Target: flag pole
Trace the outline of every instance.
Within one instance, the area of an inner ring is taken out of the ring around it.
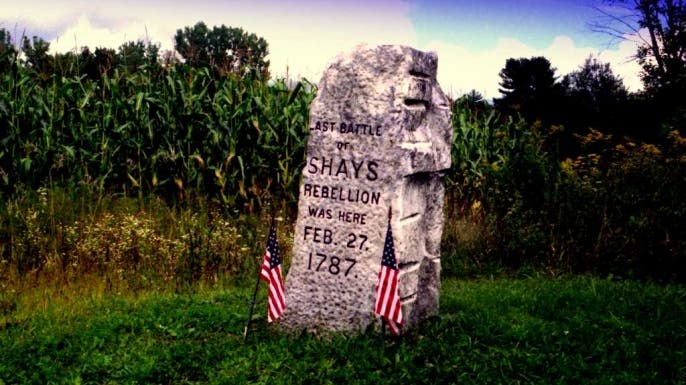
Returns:
[[[252,319],[252,316],[254,311],[254,307],[256,303],[256,297],[259,289],[259,285],[261,278],[262,259],[258,264],[258,271],[257,278],[252,298],[249,304],[249,311],[248,318],[244,327],[243,336],[244,341],[246,341]],[[270,226],[273,226],[274,224],[275,217],[273,205],[272,204],[270,216],[271,216],[270,222]]]
[[[381,346],[383,347],[385,344],[385,339],[386,321],[384,317],[381,317]]]
[[[254,309],[254,307],[256,303],[256,297],[258,292],[260,280],[260,272],[258,271],[257,281],[255,286],[253,295],[249,305],[249,311],[248,318],[244,327],[243,336],[244,341],[247,340],[248,331],[250,326]]]

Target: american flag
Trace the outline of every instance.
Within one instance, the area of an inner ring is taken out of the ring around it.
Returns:
[[[399,272],[396,260],[392,233],[389,217],[389,220],[379,274],[374,310],[376,314],[384,318],[387,322],[392,333],[399,334],[399,325],[402,325],[403,321],[401,305],[398,290],[398,278]]]
[[[269,284],[268,311],[268,321],[273,322],[282,314],[286,307],[284,295],[284,289],[281,271],[281,260],[276,235],[276,229],[273,220],[271,224],[266,248],[261,271],[260,278]]]

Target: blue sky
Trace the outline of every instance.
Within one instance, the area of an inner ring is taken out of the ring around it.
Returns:
[[[551,44],[556,36],[565,35],[572,36],[578,45],[596,45],[607,44],[607,37],[599,34],[590,33],[586,25],[598,15],[591,1],[550,0],[546,1],[534,0],[509,1],[505,0],[489,1],[414,1],[409,14],[419,35],[419,43],[424,44],[432,40],[441,40],[458,41],[467,48],[476,50],[485,49],[494,45],[499,37],[509,37],[521,40],[540,50]]]
[[[176,29],[203,21],[211,26],[223,24],[243,28],[265,38],[269,44],[272,75],[276,76],[305,77],[317,83],[326,66],[335,56],[360,44],[402,44],[439,53],[438,79],[444,91],[455,97],[474,89],[490,98],[498,97],[498,73],[508,58],[543,56],[548,58],[561,76],[578,68],[589,55],[595,55],[602,61],[611,63],[613,69],[631,90],[639,90],[638,66],[629,59],[636,49],[632,43],[612,41],[609,36],[591,32],[586,24],[600,15],[592,7],[600,2],[595,0],[570,1],[566,0],[477,1],[455,0],[352,0],[344,1],[322,0],[254,0],[250,1],[210,0],[183,1],[175,0],[120,0],[112,3],[84,0],[36,0],[30,1],[0,0],[0,27],[7,29],[14,35],[37,35],[49,41],[53,50],[62,52],[88,46],[92,48],[103,46],[115,48],[127,41],[142,39],[161,45],[163,49],[173,49],[172,39]]]

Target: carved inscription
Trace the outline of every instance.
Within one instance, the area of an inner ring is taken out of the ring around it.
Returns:
[[[328,132],[338,132],[342,134],[361,135],[377,136],[378,137],[382,136],[382,126],[362,123],[350,122],[341,122],[322,120],[315,120],[314,126],[309,128],[311,132],[320,131],[323,133]]]
[[[305,181],[302,187],[302,196],[309,200],[308,210],[309,218],[317,220],[318,226],[309,220],[302,221],[301,241],[317,246],[326,246],[326,253],[319,247],[314,251],[308,251],[307,260],[307,270],[317,273],[326,273],[338,276],[356,278],[355,269],[360,253],[369,250],[367,242],[369,238],[363,227],[368,223],[369,214],[365,208],[371,205],[379,206],[382,199],[381,192],[370,188],[379,178],[383,168],[378,159],[356,159],[352,157],[353,144],[345,140],[335,142],[336,154],[309,155],[304,172],[306,176],[311,176],[306,180],[319,181],[326,180],[328,183],[313,183]],[[376,139],[382,137],[382,125],[356,122],[341,122],[323,119],[313,119],[314,125],[310,127],[311,135],[351,135],[364,136]],[[345,209],[327,207],[331,202],[345,205]],[[341,222],[345,224],[346,231],[339,233],[335,230]],[[330,222],[330,226],[321,226],[322,220]],[[361,225],[353,228],[350,232],[351,225]]]

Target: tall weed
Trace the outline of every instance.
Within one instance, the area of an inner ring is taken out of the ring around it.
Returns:
[[[594,129],[575,137],[580,153],[575,159],[558,160],[559,134],[564,127],[542,127],[503,117],[491,111],[476,111],[464,108],[454,111],[453,165],[448,174],[446,221],[443,243],[445,273],[450,274],[485,274],[502,269],[520,269],[527,267],[556,273],[561,271],[586,272],[682,281],[686,279],[686,256],[683,245],[686,235],[680,222],[686,212],[686,204],[682,197],[686,195],[686,141],[678,131],[672,131],[658,143],[634,143],[625,138],[614,138]]]
[[[19,198],[0,202],[0,228],[2,251],[0,258],[0,273],[5,283],[23,285],[58,280],[62,285],[86,276],[97,276],[105,282],[108,290],[117,291],[176,287],[180,289],[200,284],[214,285],[224,282],[240,282],[256,274],[261,259],[268,230],[269,218],[254,214],[244,214],[200,197],[182,207],[171,207],[153,195],[142,202],[135,198],[108,196],[100,198],[98,207],[89,206],[88,210],[80,211],[68,202],[79,202],[69,196],[70,192],[61,190],[33,192],[25,189]],[[277,209],[280,233],[284,240],[281,245],[287,262],[291,248],[292,226],[287,211]],[[48,208],[54,203],[60,203],[51,214]]]

